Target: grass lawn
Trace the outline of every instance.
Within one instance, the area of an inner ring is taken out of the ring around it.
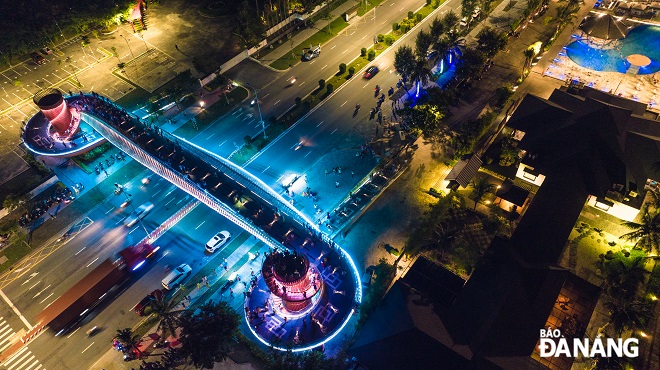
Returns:
[[[126,110],[131,111],[138,107],[143,105],[147,103],[149,98],[152,94],[145,90],[139,87],[135,87],[135,89],[130,92],[117,100],[116,103],[121,106],[125,108]]]
[[[293,48],[291,52],[286,54],[269,65],[272,67],[279,70],[285,70],[295,65],[300,62],[303,50],[311,45],[323,44],[330,40],[334,37],[348,25],[342,17],[338,17],[327,26]]]

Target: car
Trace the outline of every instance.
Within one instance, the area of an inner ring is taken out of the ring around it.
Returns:
[[[460,21],[459,26],[462,27],[467,27],[468,23],[467,17],[463,17]]]
[[[145,217],[148,213],[155,206],[150,202],[146,202],[140,206],[133,212],[124,220],[124,224],[128,227],[132,227],[139,220]]]
[[[138,303],[133,307],[133,311],[139,316],[144,316],[146,308],[151,306],[152,301],[162,298],[164,292],[160,289],[157,289],[152,292],[148,294]]]
[[[361,279],[362,283],[365,288],[370,286],[374,277],[376,267],[372,265],[372,266],[367,267],[364,274],[363,274]]]
[[[163,286],[166,290],[170,290],[183,282],[190,275],[192,270],[190,266],[184,263],[179,266],[169,273],[161,282]]]
[[[35,64],[40,65],[45,64],[46,60],[43,56],[36,52],[32,52],[30,55],[30,56]]]
[[[320,44],[316,47],[312,47],[310,44],[310,48],[303,51],[303,58],[308,61],[314,58],[319,56],[321,51],[321,47]]]
[[[379,72],[379,71],[378,67],[374,66],[371,66],[367,68],[363,74],[363,77],[367,79],[370,79]]]
[[[231,234],[228,231],[224,230],[219,232],[209,240],[206,244],[205,248],[209,253],[213,253],[217,250],[225,245],[231,238]]]
[[[40,52],[45,55],[49,55],[53,53],[53,52],[49,47],[45,47],[41,49]]]

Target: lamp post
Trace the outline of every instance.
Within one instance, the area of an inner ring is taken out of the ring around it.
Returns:
[[[135,57],[130,46],[130,45],[125,37],[121,34],[119,36],[124,39],[126,43],[133,58],[134,60],[135,58]]]
[[[248,83],[246,83],[247,86],[251,88],[254,92],[255,94],[255,98],[259,114],[260,121],[261,127],[262,125],[263,135],[264,139],[267,139],[267,137],[265,129],[265,122],[264,122],[260,108],[260,104],[259,102],[257,90],[251,85]]]
[[[114,185],[116,189],[116,191],[118,191],[124,194],[126,198],[126,202],[131,205],[132,208],[137,217],[138,221],[144,230],[147,236],[151,235],[150,234],[145,226],[142,221],[142,218],[137,215],[137,211],[134,205],[130,199],[131,194],[124,190],[124,188],[121,184],[115,183]]]

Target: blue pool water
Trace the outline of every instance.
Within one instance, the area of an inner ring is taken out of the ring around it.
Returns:
[[[625,73],[631,64],[625,59],[628,55],[636,54],[644,55],[651,59],[651,64],[645,67],[640,68],[639,74],[651,74],[660,71],[660,27],[656,26],[642,25],[631,30],[626,38],[620,40],[617,48],[604,50],[593,47],[583,40],[576,41],[566,46],[566,52],[568,56],[572,61],[581,66],[592,70]]]

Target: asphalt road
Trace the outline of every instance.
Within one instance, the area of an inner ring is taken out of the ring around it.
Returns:
[[[324,156],[333,151],[344,149],[359,150],[360,145],[370,140],[374,135],[376,125],[374,120],[369,121],[370,109],[375,106],[374,89],[379,84],[386,95],[388,87],[395,86],[400,77],[393,67],[394,54],[399,46],[405,44],[412,45],[420,30],[427,30],[429,21],[435,17],[427,17],[420,26],[414,29],[396,44],[378,57],[372,64],[379,67],[380,72],[369,80],[357,76],[343,85],[334,95],[327,99],[287,133],[277,139],[253,158],[245,168],[274,189],[279,188],[279,181],[285,176],[292,173],[303,174],[310,169]],[[439,16],[450,9],[460,6],[460,0],[450,0],[442,5],[437,12]],[[383,105],[384,115],[391,111],[391,101],[387,98]],[[349,189],[360,180],[355,176],[353,184],[347,184],[341,189]],[[347,194],[345,190],[334,195],[338,200]],[[362,107],[354,117],[356,103]],[[302,141],[304,146],[297,149],[297,144]]]
[[[323,46],[320,56],[309,61],[300,63],[285,72],[274,72],[250,60],[246,60],[228,71],[226,75],[239,83],[251,85],[257,91],[263,118],[268,123],[269,117],[279,117],[295,104],[295,98],[305,96],[318,88],[318,81],[322,79],[329,80],[337,71],[340,63],[348,63],[358,56],[362,47],[369,47],[373,45],[373,36],[390,32],[393,22],[397,22],[406,17],[409,10],[415,10],[424,5],[426,1],[414,0],[387,0],[377,8],[374,22],[373,10],[366,14],[363,19],[354,21],[336,37]],[[242,145],[245,135],[256,136],[261,130],[257,107],[249,104],[252,99],[248,99],[239,109],[224,117],[196,136],[192,141],[226,158],[237,148],[232,144]],[[293,85],[290,81],[295,76],[296,81]],[[254,92],[248,88],[253,97]]]
[[[162,249],[158,252],[157,261],[145,266],[144,271],[138,271],[136,278],[120,296],[108,303],[104,309],[97,310],[82,322],[79,329],[62,337],[54,337],[54,333],[47,331],[29,344],[29,350],[45,368],[86,368],[92,365],[101,354],[107,351],[117,329],[135,326],[141,319],[130,310],[143,296],[161,286],[160,282],[166,274],[165,266],[177,266],[182,263],[187,263],[193,267],[193,275],[214,257],[204,252],[204,244],[218,231],[227,230],[235,237],[242,232],[240,228],[203,205],[199,205],[156,242]],[[131,212],[131,206],[123,209],[119,206],[126,197],[121,195],[111,198],[90,211],[88,216],[94,223],[52,254],[28,274],[8,285],[3,291],[13,304],[30,323],[34,324],[36,315],[107,258],[142,239],[146,235],[139,223],[128,229],[123,223],[124,218]],[[156,206],[144,219],[145,227],[151,231],[189,202],[192,198],[165,180],[157,178],[146,186],[140,186],[141,174],[125,186],[136,206],[148,201]],[[15,314],[5,306],[0,312],[15,332],[25,327]],[[85,331],[92,326],[100,326],[103,330],[91,338],[86,336]]]

